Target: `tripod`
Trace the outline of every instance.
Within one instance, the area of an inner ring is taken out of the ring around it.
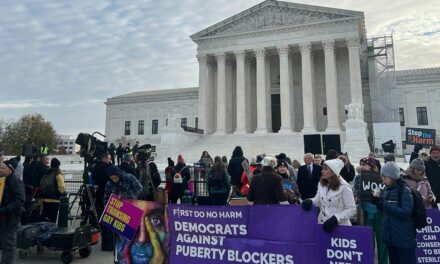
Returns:
[[[90,223],[92,219],[94,224],[100,231],[99,220],[98,215],[96,210],[94,198],[90,189],[91,186],[83,183],[75,196],[74,200],[70,203],[69,208],[69,214],[76,202],[79,206],[78,207],[75,216],[71,224],[73,227],[81,208],[81,226],[87,224],[90,220]]]

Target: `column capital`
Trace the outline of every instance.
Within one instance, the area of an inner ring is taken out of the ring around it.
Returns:
[[[264,48],[258,48],[254,50],[255,54],[257,59],[265,58],[266,53],[266,49]]]
[[[202,63],[206,63],[208,58],[209,57],[205,54],[197,54],[196,57],[197,59],[199,64]]]
[[[312,49],[311,43],[299,43],[299,48],[301,53],[307,52],[311,52],[311,47]]]
[[[347,46],[348,48],[359,49],[360,47],[360,45],[359,38],[348,38],[347,40],[346,38]]]
[[[234,51],[235,56],[237,60],[244,60],[246,56],[246,52],[243,50],[236,50],[238,51]]]
[[[216,53],[215,56],[217,62],[225,62],[226,60],[226,54],[224,53]]]
[[[290,49],[288,45],[284,45],[286,46],[278,46],[277,49],[279,56],[288,56],[290,53]]]
[[[325,40],[323,41],[322,42],[322,46],[323,44],[324,51],[328,52],[329,51],[334,51],[334,49],[335,41],[333,40]]]

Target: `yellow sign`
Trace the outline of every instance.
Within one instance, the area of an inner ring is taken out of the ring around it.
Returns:
[[[3,196],[3,195],[5,184],[6,177],[1,177],[0,180],[0,204],[1,204]]]

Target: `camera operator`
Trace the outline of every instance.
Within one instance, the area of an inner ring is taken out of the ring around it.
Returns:
[[[136,171],[136,176],[143,188],[143,189],[139,196],[140,200],[154,201],[157,187],[160,185],[161,181],[160,176],[157,170],[157,166],[149,160],[151,152],[150,151],[151,145],[147,144],[139,147],[138,152],[136,155],[136,162],[137,166]]]
[[[125,172],[131,174],[135,176],[136,175],[135,168],[130,164],[131,162],[131,156],[129,154],[125,154],[122,159],[122,163],[121,164],[117,166],[119,168]]]
[[[96,163],[92,169],[92,178],[94,182],[94,184],[98,186],[97,188],[96,195],[95,205],[98,216],[100,216],[102,213],[104,209],[104,195],[105,187],[107,183],[108,179],[107,174],[107,170],[109,167],[111,162],[111,158],[109,154],[105,153],[101,155],[101,159]]]

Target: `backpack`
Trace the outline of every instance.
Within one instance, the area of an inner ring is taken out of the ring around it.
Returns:
[[[427,220],[427,216],[425,208],[421,194],[416,190],[413,189],[406,185],[403,185],[399,188],[398,193],[398,205],[400,206],[401,202],[401,198],[403,190],[403,188],[407,187],[410,189],[412,196],[414,205],[411,217],[412,217],[414,228],[417,229],[423,228],[427,226],[428,225]]]
[[[58,195],[58,191],[56,179],[57,173],[57,171],[51,171],[51,172],[44,174],[41,179],[40,184],[40,185],[42,192],[43,197],[48,198],[56,198]]]
[[[220,169],[214,169],[211,175],[210,186],[210,190],[214,190],[216,191],[223,190],[224,186],[224,170]]]

